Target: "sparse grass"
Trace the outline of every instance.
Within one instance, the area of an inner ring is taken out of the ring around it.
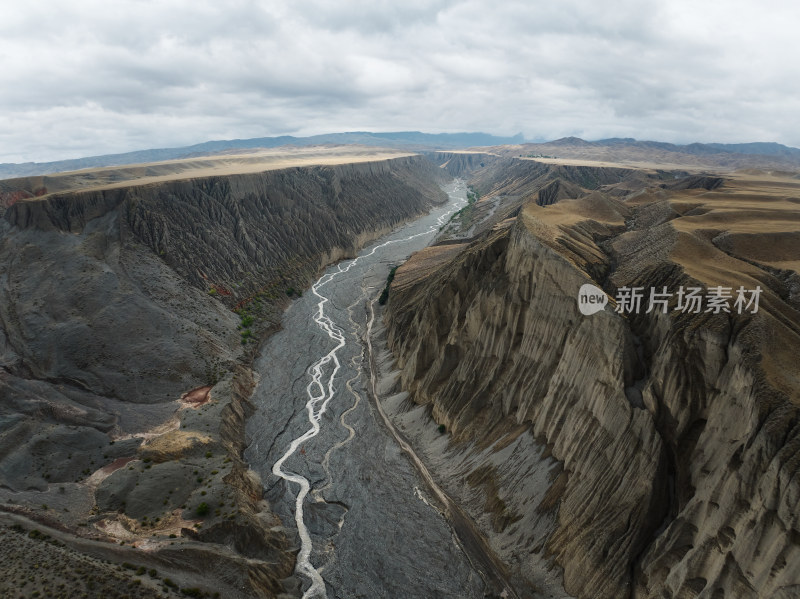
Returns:
[[[0,597],[28,597],[79,598],[102,597],[106,599],[163,599],[179,597],[178,589],[154,588],[148,579],[136,578],[149,573],[151,578],[156,578],[157,571],[131,564],[119,565],[78,553],[54,538],[36,529],[29,531],[20,526],[0,526],[0,558],[3,564],[3,574],[0,578]]]

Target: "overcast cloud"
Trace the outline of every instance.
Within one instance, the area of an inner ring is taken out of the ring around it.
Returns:
[[[361,130],[481,131],[505,136],[521,132],[529,139],[632,137],[681,143],[775,141],[800,147],[800,54],[797,41],[800,3],[789,1],[620,0],[466,1],[296,0],[292,2],[246,1],[87,0],[41,2],[32,0],[0,6],[0,162],[42,161],[157,147],[181,146],[209,140]]]

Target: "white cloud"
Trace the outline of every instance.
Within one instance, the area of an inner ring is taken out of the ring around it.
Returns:
[[[120,0],[113,3],[86,0],[72,3],[34,1],[0,7],[0,161],[44,160],[194,143],[211,139],[356,130],[484,131],[497,134],[523,132],[530,138],[629,136],[679,142],[764,140],[800,145],[800,84],[793,27],[800,21],[800,8],[791,2],[621,0],[614,2],[566,1],[417,1],[402,3],[375,0],[274,2],[238,0],[233,2]]]

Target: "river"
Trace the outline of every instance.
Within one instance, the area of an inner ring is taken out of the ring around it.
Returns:
[[[390,268],[401,263],[412,253],[426,246],[449,216],[466,203],[466,184],[457,180],[446,187],[449,203],[384,237],[362,251],[357,258],[334,265],[284,313],[282,330],[267,340],[253,366],[260,377],[253,399],[257,412],[248,420],[249,447],[244,456],[265,484],[265,497],[287,526],[294,522],[299,552],[297,570],[305,598],[451,597],[462,599],[484,597],[484,583],[471,564],[425,481],[385,426],[368,395],[369,382],[365,368],[364,338],[370,301],[381,292]]]

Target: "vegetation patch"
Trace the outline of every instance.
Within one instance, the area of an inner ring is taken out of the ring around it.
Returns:
[[[390,271],[387,277],[387,281],[385,286],[379,297],[378,301],[380,305],[385,305],[388,300],[389,294],[389,289],[392,282],[395,276],[396,271],[398,267],[394,266]]]

